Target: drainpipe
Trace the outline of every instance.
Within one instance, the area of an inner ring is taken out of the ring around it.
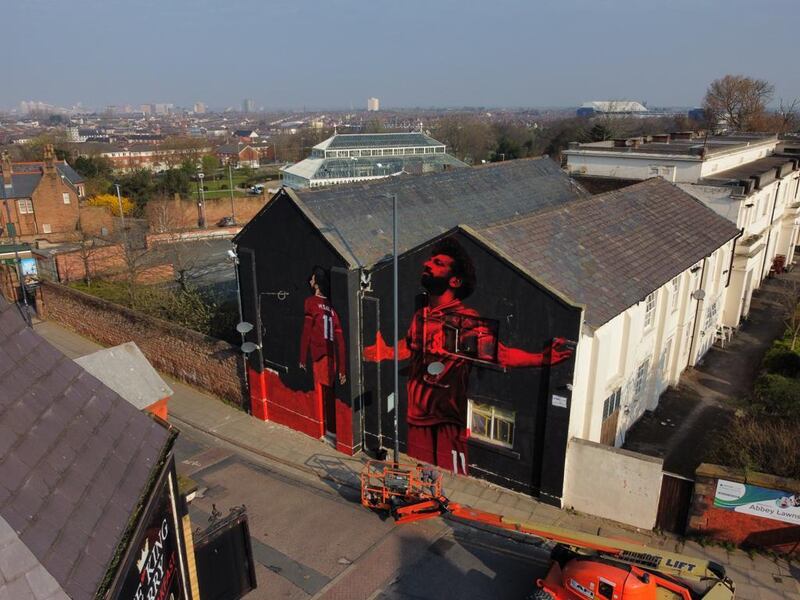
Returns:
[[[777,186],[770,218],[768,234],[766,242],[764,259],[762,263],[761,279],[763,282],[764,276],[764,270],[766,265],[769,249],[769,245],[771,237],[772,229],[778,196],[780,191],[781,181],[779,181]]]
[[[700,307],[703,301],[701,299],[697,299],[696,307],[692,336],[690,341],[689,356],[689,361],[693,360],[693,354],[698,328],[698,319],[700,311]],[[702,289],[704,282],[704,278],[706,267],[708,257],[704,257],[700,280],[700,289]]]
[[[737,240],[742,237],[744,232],[744,228],[741,228],[739,234],[733,238],[733,244],[731,252],[731,256],[729,264],[727,280],[726,281],[725,288],[728,288],[730,283],[735,255],[736,245]]]

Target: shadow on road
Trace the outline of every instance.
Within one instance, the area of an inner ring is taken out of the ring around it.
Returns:
[[[330,487],[346,500],[356,502],[360,501],[360,474],[363,462],[356,458],[349,458],[319,454],[313,454],[305,461],[304,465],[312,470]]]

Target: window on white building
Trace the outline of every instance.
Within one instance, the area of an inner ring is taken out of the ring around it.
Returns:
[[[69,193],[65,193],[67,192],[63,193],[62,194],[63,203],[65,204],[70,204],[70,197]]]
[[[18,202],[19,214],[33,214],[33,207],[31,199],[19,199]]]
[[[610,416],[619,409],[621,398],[621,388],[618,388],[613,392],[604,400],[603,409],[603,420],[607,419]]]
[[[639,366],[636,373],[634,383],[633,390],[636,400],[644,393],[646,387],[648,370],[649,368],[649,359],[645,359]]]
[[[644,325],[645,329],[650,329],[654,325],[655,319],[656,300],[656,296],[657,292],[653,292],[646,297],[645,302],[645,310]]]
[[[513,447],[515,422],[515,413],[491,405],[478,403],[470,399],[468,404],[470,429],[471,435],[479,439],[508,448]]]
[[[672,312],[678,311],[679,305],[679,296],[680,280],[680,276],[677,276],[671,280],[671,288],[672,292],[671,303],[671,308]]]
[[[718,312],[718,304],[719,303],[715,302],[709,306],[706,312],[704,326],[704,330],[708,331],[710,329],[715,326]]]

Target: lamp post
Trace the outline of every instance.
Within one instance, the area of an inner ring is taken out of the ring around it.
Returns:
[[[204,187],[203,183],[204,177],[204,172],[198,172],[197,176],[198,176],[200,187],[200,198],[198,204],[200,210],[199,225],[200,228],[205,228],[206,226],[205,210],[204,201]]]
[[[393,364],[395,404],[394,425],[394,463],[399,463],[399,365],[398,352],[399,348],[398,321],[398,256],[397,241],[398,233],[397,198],[396,194],[391,194],[392,199],[393,229],[393,341],[395,349]]]
[[[394,434],[393,462],[399,465],[399,368],[398,345],[399,341],[398,326],[398,243],[398,232],[397,195],[393,193],[388,193],[383,196],[392,199],[392,232],[393,288],[393,341],[394,351],[393,355],[394,413],[393,423]]]
[[[234,200],[233,188],[232,171],[232,166],[230,162],[228,163],[229,179],[230,194],[231,210],[231,215],[234,226],[236,223],[235,211]]]

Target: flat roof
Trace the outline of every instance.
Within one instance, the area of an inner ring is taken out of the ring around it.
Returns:
[[[421,132],[407,132],[402,133],[358,134],[337,134],[315,146],[314,149],[333,150],[345,150],[365,148],[380,148],[414,146],[442,146],[446,145]]]
[[[783,156],[770,156],[740,165],[733,168],[722,171],[703,177],[703,181],[739,181],[748,179],[754,177],[760,176],[786,164],[798,160]]]
[[[722,136],[694,137],[690,139],[675,139],[671,138],[667,141],[660,141],[660,136],[649,136],[637,146],[616,146],[614,140],[609,140],[597,142],[581,143],[564,151],[567,154],[583,151],[616,152],[635,154],[650,154],[694,156],[700,159],[704,153],[706,159],[712,156],[744,149],[751,146],[768,143],[777,143],[777,136],[770,134],[739,134]],[[627,138],[632,140],[637,138]]]

